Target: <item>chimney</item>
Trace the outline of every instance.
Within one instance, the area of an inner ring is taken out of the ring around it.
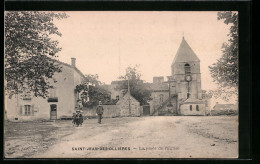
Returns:
[[[71,65],[74,67],[76,67],[76,58],[71,58]]]

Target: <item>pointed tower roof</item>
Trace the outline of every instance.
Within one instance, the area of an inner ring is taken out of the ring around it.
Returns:
[[[178,50],[176,54],[172,64],[176,63],[177,62],[187,62],[196,61],[200,61],[199,59],[192,49],[188,44],[184,38],[184,36],[182,40],[182,41]]]

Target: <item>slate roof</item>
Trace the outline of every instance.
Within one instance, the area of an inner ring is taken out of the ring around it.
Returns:
[[[121,84],[120,85],[124,84],[127,80],[119,80],[115,81],[112,81],[111,84],[117,85]]]
[[[124,97],[120,99],[116,104],[116,105],[120,105],[122,103],[128,99],[125,99],[125,97],[127,97],[131,98],[131,102],[133,100],[139,103],[139,101],[134,98],[128,90],[127,93],[123,96]]]
[[[234,109],[235,107],[235,105],[233,104],[217,104],[212,108],[215,110],[221,110]]]
[[[167,83],[144,83],[144,88],[145,86],[148,90],[157,91],[169,91],[169,88]]]
[[[204,101],[194,98],[189,98],[182,103],[184,104],[204,104]]]
[[[85,78],[84,74],[77,68],[69,64],[56,60],[55,62],[59,63],[59,64],[67,66],[73,69],[78,73],[84,78]]]
[[[56,59],[51,58],[45,55],[43,55],[39,56],[41,57],[37,56],[38,57],[34,56],[27,60],[31,60],[33,58],[37,58],[42,60],[43,61],[51,60],[52,61],[61,65],[64,65],[73,69],[78,73],[84,78],[85,78],[84,74],[78,69],[75,67],[71,65],[60,61]]]
[[[172,65],[177,62],[185,62],[200,61],[199,59],[192,49],[188,44],[184,38],[183,36],[183,39],[178,50],[172,63]]]

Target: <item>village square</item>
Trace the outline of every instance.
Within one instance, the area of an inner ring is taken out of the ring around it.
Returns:
[[[5,158],[238,158],[238,101],[221,103],[212,100],[220,91],[203,90],[202,83],[207,84],[207,81],[202,81],[202,75],[201,64],[205,58],[199,58],[197,52],[189,45],[189,41],[183,33],[177,40],[179,45],[170,54],[171,61],[167,61],[169,75],[156,75],[148,82],[142,78],[144,74],[139,72],[141,66],[136,63],[132,66],[125,67],[125,72],[121,73],[109,83],[104,83],[94,71],[83,72],[77,65],[83,60],[88,61],[87,54],[85,58],[77,58],[71,54],[69,63],[43,55],[37,56],[30,56],[17,63],[22,68],[18,70],[12,69],[13,63],[10,58],[6,61],[9,65],[5,68],[8,74],[5,80],[6,94],[5,99],[4,146]],[[99,65],[102,61],[97,59],[95,65],[102,71],[109,69],[104,65]],[[43,78],[37,73],[38,69],[42,69]],[[25,54],[33,54],[33,50],[21,52]],[[212,65],[211,70],[214,77],[216,69]],[[116,60],[120,69],[120,56]],[[222,99],[234,96],[230,93]],[[23,77],[16,78],[18,71]],[[37,66],[32,66],[31,61],[35,62]],[[42,52],[50,50],[43,48]],[[219,76],[223,72],[217,71]],[[56,15],[61,18],[66,16]],[[154,74],[152,69],[149,74]],[[17,51],[11,53],[21,53]]]

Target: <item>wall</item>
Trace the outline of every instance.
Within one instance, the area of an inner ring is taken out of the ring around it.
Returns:
[[[180,114],[183,115],[206,115],[206,113],[205,104],[182,104],[180,107]],[[199,105],[199,111],[196,111],[196,105]],[[190,105],[192,105],[192,111],[190,111]]]
[[[120,107],[120,115],[121,117],[130,116],[139,116],[141,115],[140,104],[136,99],[129,94],[129,93],[130,92],[126,93],[124,97],[120,100],[118,101],[116,105],[117,105],[119,109]],[[130,102],[130,110],[129,107],[129,100]]]
[[[152,101],[150,103],[150,113],[152,114],[160,105],[161,104],[160,99],[160,95],[163,95],[163,102],[167,100],[169,97],[169,92],[167,91],[163,92],[152,92],[151,95]]]
[[[223,115],[237,115],[238,114],[238,110],[211,110],[210,113],[210,115],[214,116]]]
[[[118,117],[120,116],[120,112],[118,107],[115,105],[103,105],[104,110],[103,115],[103,117],[108,118]],[[87,108],[83,110],[83,116],[90,117],[90,118],[93,117],[97,117],[96,112],[96,106],[92,108]]]

